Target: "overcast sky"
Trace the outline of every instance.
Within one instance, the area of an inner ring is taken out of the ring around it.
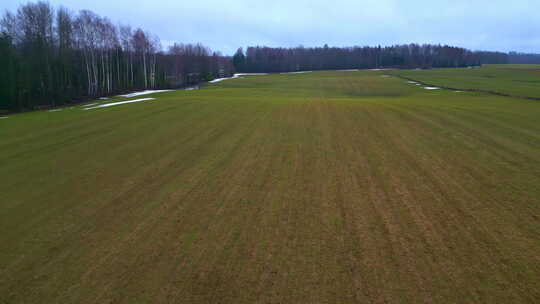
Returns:
[[[254,45],[281,46],[321,46],[326,43],[332,46],[375,45],[387,45],[416,42],[449,44],[479,50],[519,51],[540,53],[540,0],[332,0],[172,0],[166,1],[150,0],[50,0],[51,4],[56,7],[62,5],[74,11],[88,9],[109,18],[115,23],[129,24],[157,34],[165,45],[177,42],[201,42],[215,50],[219,50],[226,54],[232,54],[239,47]],[[1,0],[0,8],[14,11],[24,1],[12,0]]]

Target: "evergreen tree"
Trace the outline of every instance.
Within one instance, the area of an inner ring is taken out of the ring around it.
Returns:
[[[246,58],[245,56],[242,48],[239,48],[236,52],[233,57],[233,65],[237,71],[241,71],[245,68],[245,64]]]

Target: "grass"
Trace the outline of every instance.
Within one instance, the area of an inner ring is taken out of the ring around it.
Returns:
[[[473,69],[462,68],[458,69],[411,70],[407,70],[391,71],[392,74],[406,77],[434,85],[460,89],[475,89],[505,94],[514,96],[540,98],[540,65],[485,65],[481,68]]]
[[[74,108],[56,112],[38,112],[14,115],[0,122],[0,303],[384,303],[531,303],[540,297],[540,123],[540,103],[521,99],[440,90],[429,91],[377,72],[318,72],[309,74],[256,76],[222,82],[198,91],[178,91],[151,95],[157,100],[87,111]]]

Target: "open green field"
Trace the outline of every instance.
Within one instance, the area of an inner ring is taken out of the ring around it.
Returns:
[[[465,68],[453,69],[413,70],[399,70],[393,71],[390,73],[421,81],[427,84],[459,89],[477,90],[481,90],[500,93],[514,96],[529,97],[540,99],[540,65],[485,65],[480,68],[471,69]]]
[[[156,100],[85,111],[76,106],[55,113],[45,111],[14,115],[0,121],[0,303],[534,303],[540,296],[540,101],[443,90],[427,90],[381,72],[359,72],[324,72],[290,75],[253,76],[221,82],[197,91],[178,91],[148,95]],[[538,85],[511,82],[504,89],[539,95]],[[413,71],[414,75],[430,75],[427,82],[438,83],[438,71]],[[441,72],[460,75],[484,73],[483,69]],[[488,73],[509,73],[493,69]]]

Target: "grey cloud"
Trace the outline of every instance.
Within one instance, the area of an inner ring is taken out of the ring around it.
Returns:
[[[62,5],[73,10],[89,9],[116,22],[125,23],[148,30],[156,34],[167,44],[173,41],[186,42],[201,42],[216,50],[220,50],[227,54],[233,53],[237,47],[251,45],[288,46],[314,46],[326,43],[337,46],[390,44],[415,42],[420,43],[445,43],[474,49],[510,51],[540,52],[540,18],[536,18],[540,7],[540,1],[521,0],[507,1],[468,0],[440,1],[416,0],[401,1],[395,0],[323,0],[286,0],[256,1],[239,0],[219,1],[215,0],[191,1],[94,0],[90,2],[70,0],[50,1],[54,6]],[[13,10],[24,1],[4,0],[0,7]]]

